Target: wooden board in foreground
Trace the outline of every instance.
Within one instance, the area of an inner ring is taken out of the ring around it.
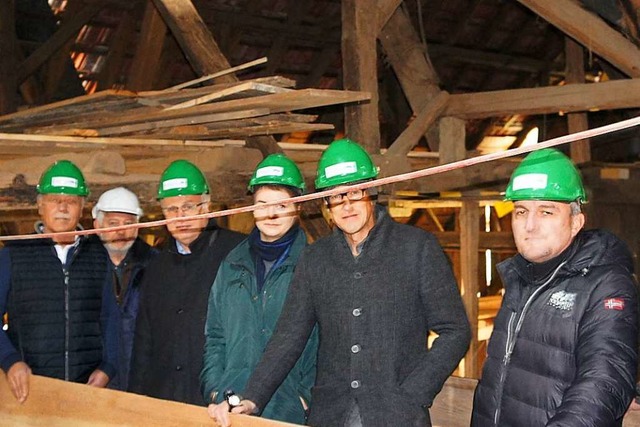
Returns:
[[[30,397],[23,405],[18,404],[11,393],[4,376],[0,375],[0,423],[1,427],[29,427],[36,426],[59,427],[101,427],[124,426],[164,427],[175,426],[186,427],[215,426],[203,407],[168,401],[127,393],[90,387],[85,385],[70,383],[38,376],[32,376]],[[451,377],[445,384],[430,411],[433,427],[468,427],[470,423],[473,395],[477,380]],[[252,416],[232,415],[233,427],[292,427],[295,425]],[[640,426],[640,410],[625,416],[623,427]]]
[[[212,427],[216,424],[207,415],[206,408],[116,391],[96,388],[38,376],[32,376],[30,394],[26,402],[20,406],[11,393],[4,375],[0,376],[0,425],[7,427],[45,426],[50,427],[94,427],[127,426],[162,427],[174,426],[187,427],[205,426]],[[251,416],[233,415],[233,427],[285,427],[294,425]]]

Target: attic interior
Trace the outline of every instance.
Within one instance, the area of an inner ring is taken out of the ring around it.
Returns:
[[[298,163],[310,185],[322,150],[330,141],[346,135],[362,143],[375,159],[385,177],[522,146],[636,117],[640,106],[639,0],[555,0],[552,7],[544,0],[378,0],[373,8],[368,0],[16,0],[0,2],[0,127],[0,234],[7,235],[31,232],[35,218],[35,185],[42,170],[54,159],[68,158],[80,164],[91,186],[90,205],[105,189],[124,184],[139,194],[149,220],[160,218],[154,195],[159,174],[172,159],[188,158],[204,169],[211,183],[214,202],[221,209],[249,204],[245,186],[252,171],[265,153],[283,151]],[[383,187],[381,199],[396,219],[434,232],[452,261],[477,337],[457,374],[471,378],[478,378],[493,317],[499,304],[501,284],[494,265],[515,253],[508,212],[503,210],[500,194],[518,158],[506,159]],[[638,268],[640,134],[637,127],[559,147],[579,164],[589,192],[588,227],[610,228],[630,245]],[[313,240],[330,230],[316,202],[304,206],[303,225]],[[175,86],[266,57],[268,61],[183,88]],[[249,231],[252,216],[237,215],[221,221],[233,229]],[[151,242],[163,239],[163,230],[147,228]]]

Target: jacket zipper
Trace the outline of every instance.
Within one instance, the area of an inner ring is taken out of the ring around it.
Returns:
[[[69,359],[69,352],[70,330],[69,302],[70,298],[69,293],[69,270],[65,267],[63,267],[64,281],[64,306],[65,328],[65,351],[64,349],[65,382],[70,380],[69,370],[70,372]]]
[[[504,385],[506,378],[506,372],[515,346],[516,340],[521,328],[527,312],[533,300],[550,284],[557,274],[560,269],[567,263],[564,261],[555,269],[550,278],[534,291],[527,300],[517,321],[515,329],[513,327],[513,323],[518,313],[513,312],[510,317],[508,327],[507,341],[505,347],[505,354],[503,358],[499,385],[497,399],[496,398],[497,405],[494,417],[494,425],[498,427],[498,423],[501,413],[501,403]]]

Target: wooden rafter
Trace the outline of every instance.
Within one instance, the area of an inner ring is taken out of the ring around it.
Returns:
[[[640,77],[640,49],[621,34],[610,26],[603,20],[595,14],[584,9],[578,2],[571,0],[556,0],[552,2],[545,0],[517,0],[521,3],[574,39],[581,43],[585,48],[594,52],[618,68],[630,77]]]
[[[427,104],[440,92],[437,75],[426,56],[425,48],[419,38],[409,18],[404,10],[397,8],[380,32],[378,37],[389,61],[392,66],[407,99],[412,109],[416,114],[424,109]],[[437,141],[432,137],[426,137],[431,151],[437,151]]]
[[[159,69],[160,62],[167,31],[167,27],[155,6],[151,2],[147,2],[136,49],[131,65],[129,75],[126,84],[127,89],[135,91],[151,90],[154,86],[155,78]]]
[[[230,64],[220,50],[216,41],[190,0],[153,0],[154,4],[158,9],[164,20],[181,47],[194,71],[200,76],[211,74],[229,68]],[[228,82],[237,81],[236,76],[226,75],[219,78],[219,82]]]
[[[110,3],[106,1],[94,1],[89,3],[79,12],[70,19],[64,22],[60,28],[39,48],[34,52],[23,62],[18,67],[16,72],[18,82],[20,83],[33,73],[46,61],[66,43],[103,8]]]

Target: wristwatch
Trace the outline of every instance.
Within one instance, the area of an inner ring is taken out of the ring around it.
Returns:
[[[239,406],[241,404],[242,398],[240,395],[236,394],[233,390],[229,389],[224,392],[223,396],[225,401],[228,403],[229,407],[229,411],[230,411],[235,407]]]

